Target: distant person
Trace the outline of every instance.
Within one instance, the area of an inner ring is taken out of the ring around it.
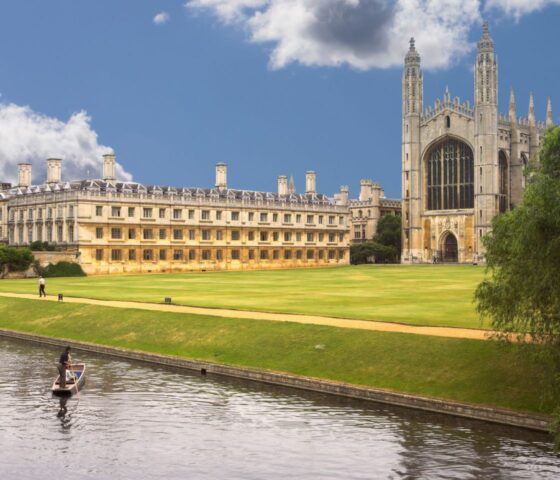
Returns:
[[[57,367],[60,377],[59,382],[61,388],[66,388],[66,369],[70,366],[71,362],[71,358],[70,353],[71,347],[67,346],[62,354],[61,353]]]
[[[39,296],[42,297],[46,297],[45,286],[45,278],[44,280],[43,276],[40,276],[38,284],[39,284]]]

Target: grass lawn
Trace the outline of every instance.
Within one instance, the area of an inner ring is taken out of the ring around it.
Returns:
[[[19,299],[0,298],[0,327],[37,334],[184,357],[291,373],[418,394],[535,412],[548,413],[551,407],[540,403],[540,392],[535,381],[543,369],[529,361],[523,347],[487,341],[465,340],[405,334],[363,331],[292,323],[268,322],[135,310]]]
[[[425,325],[485,328],[475,311],[473,301],[474,290],[484,276],[484,268],[467,265],[461,266],[430,265],[420,266],[372,266],[341,266],[336,268],[200,273],[115,276],[97,276],[74,278],[47,278],[47,292],[54,295],[61,292],[68,296],[161,303],[165,297],[171,297],[174,303],[197,306],[276,312],[309,314]],[[37,280],[0,280],[0,292],[37,293]]]

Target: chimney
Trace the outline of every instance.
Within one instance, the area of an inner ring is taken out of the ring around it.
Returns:
[[[288,185],[287,176],[282,175],[278,177],[278,195],[283,196],[287,195],[288,193]]]
[[[348,205],[349,189],[350,188],[346,185],[342,185],[340,188],[340,192],[334,195],[336,204],[344,206]]]
[[[216,180],[215,187],[221,190],[226,190],[227,188],[227,164],[223,163],[217,163],[216,166]]]
[[[359,201],[363,201],[362,202],[370,200],[372,197],[373,182],[371,180],[363,179],[360,182],[360,188]]]
[[[316,173],[313,171],[307,171],[306,174],[306,194],[312,194],[316,193]]]
[[[31,184],[32,165],[28,163],[18,163],[18,175],[19,179],[18,184],[19,187],[29,187]]]
[[[116,163],[116,158],[114,154],[104,154],[103,157],[103,180],[107,182],[116,181],[115,171]]]
[[[47,160],[47,179],[46,184],[55,184],[61,182],[61,159],[51,158]]]

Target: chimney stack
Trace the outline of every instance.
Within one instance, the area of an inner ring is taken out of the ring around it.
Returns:
[[[316,173],[313,171],[307,171],[306,174],[306,194],[315,194],[316,192]]]
[[[349,189],[350,188],[346,185],[342,185],[340,188],[340,192],[334,195],[335,200],[335,204],[344,206],[348,205]]]
[[[46,184],[55,184],[61,182],[61,165],[62,159],[51,158],[47,160],[47,179]]]
[[[103,157],[103,180],[107,182],[116,181],[115,169],[116,171],[116,158],[114,154],[104,154]]]
[[[18,187],[28,187],[31,185],[32,165],[28,163],[18,163]]]
[[[221,190],[226,190],[227,188],[227,165],[224,163],[217,163],[216,166],[216,180],[215,187]]]
[[[287,176],[283,175],[282,175],[278,177],[278,195],[283,196],[287,195],[288,193],[288,185]]]

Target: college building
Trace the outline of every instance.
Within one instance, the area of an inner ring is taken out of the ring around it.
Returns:
[[[511,90],[508,115],[498,114],[498,62],[488,25],[484,24],[482,35],[478,43],[477,54],[474,66],[474,105],[451,96],[447,88],[442,100],[436,100],[435,105],[423,108],[423,79],[420,56],[412,39],[406,56],[402,80],[402,151],[403,241],[402,262],[417,263],[438,261],[466,263],[484,261],[483,236],[489,232],[493,217],[512,208],[521,201],[525,184],[525,168],[530,160],[535,159],[546,127],[553,125],[551,104],[548,100],[546,123],[538,122],[535,116],[533,95],[529,99],[528,117],[517,117],[515,94]]]
[[[305,193],[296,193],[293,181],[284,176],[278,177],[278,191],[274,193],[232,189],[227,186],[227,166],[222,163],[216,165],[215,188],[185,188],[146,186],[139,183],[118,181],[115,176],[115,155],[104,155],[103,160],[103,179],[62,182],[62,160],[47,159],[47,179],[42,185],[31,185],[31,164],[20,164],[18,186],[0,183],[0,240],[13,246],[28,246],[35,240],[57,245],[70,253],[88,274],[126,273],[303,267],[349,264],[350,227],[347,192],[342,191],[332,199],[316,192],[316,173],[311,171],[306,172]]]

